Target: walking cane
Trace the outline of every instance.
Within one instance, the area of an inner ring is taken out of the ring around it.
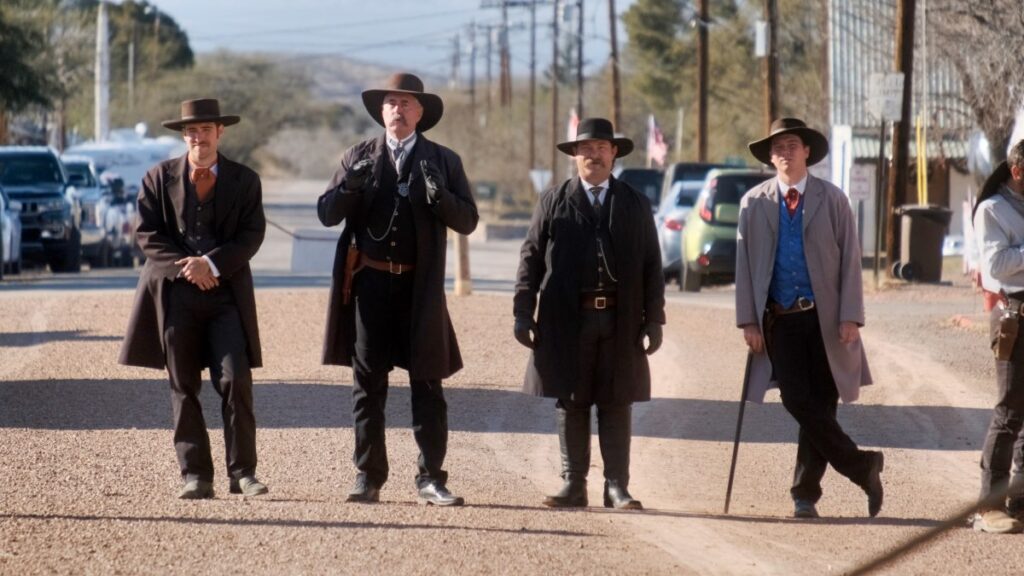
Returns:
[[[734,444],[725,500],[724,510],[724,514],[728,514],[730,504],[739,446],[746,402],[751,374],[751,368],[753,352],[748,349],[739,408]]]

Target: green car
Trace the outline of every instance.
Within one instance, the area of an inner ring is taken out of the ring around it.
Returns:
[[[681,284],[684,291],[697,292],[709,278],[731,282],[735,276],[737,223],[740,200],[749,189],[774,176],[774,172],[751,169],[713,169],[708,173],[694,206],[687,216],[681,240]]]

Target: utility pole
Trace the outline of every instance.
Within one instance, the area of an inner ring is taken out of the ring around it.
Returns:
[[[469,27],[470,43],[470,70],[469,89],[472,120],[475,125],[478,121],[476,114],[476,77],[475,70],[477,57],[476,48],[476,26],[475,21],[470,23]]]
[[[708,28],[709,22],[707,0],[698,0],[698,21],[697,25],[698,37],[698,78],[697,82],[698,98],[697,152],[699,162],[707,162],[707,115],[708,71]]]
[[[503,0],[501,5],[502,17],[500,31],[500,102],[503,108],[508,108],[511,106],[511,88],[510,65],[510,59],[508,39],[508,0]]]
[[[493,26],[489,25],[481,25],[487,32],[486,57],[486,89],[487,93],[486,102],[486,114],[489,119],[491,111],[493,78],[492,77],[492,64]]]
[[[766,24],[766,39],[767,43],[765,56],[762,66],[764,85],[764,134],[769,134],[771,122],[778,117],[777,80],[778,69],[777,54],[777,21],[778,17],[777,6],[777,0],[765,0],[764,9],[764,17]]]
[[[453,49],[451,65],[451,70],[449,82],[449,88],[454,89],[458,86],[458,75],[460,64],[460,38],[457,32],[453,37]]]
[[[583,96],[584,77],[583,76],[583,0],[577,0],[577,97],[577,116],[582,119],[584,117]]]
[[[552,83],[551,90],[552,94],[551,131],[552,140],[551,145],[551,181],[553,184],[557,167],[557,149],[559,126],[558,99],[559,68],[558,63],[558,46],[559,26],[558,24],[560,0],[553,0],[554,9],[553,14],[553,36]]]
[[[131,35],[128,54],[128,89],[129,109],[134,111],[134,106],[135,100],[134,96],[135,74],[135,55],[136,25],[134,17],[132,21]]]
[[[897,0],[896,17],[896,50],[895,61],[896,71],[904,73],[904,79],[900,121],[894,123],[892,151],[892,168],[889,173],[886,209],[886,237],[887,267],[891,269],[891,264],[898,259],[896,241],[897,224],[895,216],[895,208],[906,203],[906,176],[908,168],[908,147],[910,126],[913,120],[911,116],[911,106],[913,83],[915,0]]]
[[[110,70],[109,51],[109,18],[105,1],[100,1],[98,6],[94,92],[95,96],[94,119],[94,138],[97,143],[105,141],[109,133],[109,74]]]
[[[619,75],[619,69],[617,39],[617,18],[614,0],[608,0],[610,29],[610,64],[612,76],[612,117],[614,125],[617,130],[622,130],[621,107],[621,89]]]
[[[529,0],[530,14],[530,77],[529,100],[529,134],[528,157],[528,166],[531,171],[535,168],[536,142],[535,143],[536,89],[536,0]]]

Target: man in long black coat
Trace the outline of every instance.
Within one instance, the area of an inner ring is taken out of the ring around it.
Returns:
[[[447,472],[443,470],[448,438],[447,407],[440,381],[462,368],[462,361],[447,309],[444,291],[447,227],[464,235],[474,231],[479,217],[459,155],[422,135],[440,120],[444,107],[440,97],[423,91],[422,81],[412,74],[395,74],[384,88],[363,91],[363,100],[369,114],[387,130],[384,135],[358,143],[345,152],[338,170],[318,202],[318,217],[326,227],[345,223],[337,248],[329,306],[323,363],[352,366],[355,440],[354,461],[358,474],[348,502],[376,502],[389,473],[385,441],[385,410],[389,372],[396,366],[409,371],[412,404],[414,437],[421,452],[416,483],[420,503],[449,506],[463,504],[463,499],[447,491]],[[346,263],[355,276],[346,278]]]
[[[168,370],[172,393],[174,441],[184,485],[179,497],[186,499],[212,498],[214,472],[207,431],[199,400],[203,368],[208,366],[214,387],[221,397],[230,492],[253,496],[269,491],[254,475],[257,464],[251,369],[262,365],[252,274],[248,263],[264,240],[265,227],[260,178],[254,171],[217,153],[218,144],[226,126],[237,123],[240,117],[220,115],[218,100],[201,99],[182,102],[181,119],[163,122],[164,127],[181,132],[189,149],[185,156],[159,163],[145,174],[138,200],[140,220],[137,229],[138,244],[147,258],[141,273],[134,306],[119,359],[122,364]]]
[[[556,399],[564,485],[560,492],[545,499],[544,504],[554,507],[587,506],[586,476],[589,468],[591,405],[597,405],[599,442],[604,464],[604,506],[639,510],[643,506],[628,493],[632,402],[650,400],[650,372],[646,356],[660,348],[664,321],[664,280],[658,242],[649,203],[645,196],[611,176],[614,159],[628,154],[634,146],[629,139],[615,137],[611,121],[597,118],[582,120],[575,140],[558,144],[559,151],[575,157],[579,175],[544,193],[535,210],[528,236],[523,245],[514,300],[515,337],[533,351],[525,376],[524,392]]]

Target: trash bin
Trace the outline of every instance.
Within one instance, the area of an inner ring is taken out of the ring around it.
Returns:
[[[942,251],[944,239],[952,214],[951,210],[942,206],[928,205],[905,205],[896,210],[901,217],[900,260],[893,270],[894,275],[906,280],[938,283],[941,279],[943,258]]]

